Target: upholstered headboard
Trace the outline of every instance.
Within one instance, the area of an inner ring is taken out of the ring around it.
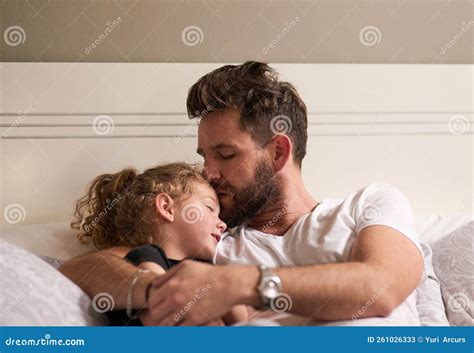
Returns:
[[[113,171],[131,165],[141,168],[172,160],[199,161],[196,151],[196,127],[188,121],[185,111],[185,101],[188,88],[201,76],[222,64],[54,63],[1,63],[0,123],[1,137],[1,198],[2,222],[41,223],[63,222],[70,219],[75,201],[91,179],[101,173]],[[308,153],[303,163],[304,178],[310,191],[318,198],[344,195],[374,181],[383,181],[397,185],[411,200],[416,214],[446,214],[473,210],[473,65],[350,65],[312,64],[274,64],[275,68],[289,81],[294,83],[309,107],[309,130]]]

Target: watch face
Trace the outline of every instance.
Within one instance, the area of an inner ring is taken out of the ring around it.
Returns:
[[[264,286],[262,292],[263,296],[264,296],[269,299],[273,299],[277,297],[279,293],[279,290],[277,285],[274,280],[270,280],[266,282],[265,281]]]

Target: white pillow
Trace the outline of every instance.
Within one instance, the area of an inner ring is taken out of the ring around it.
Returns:
[[[79,287],[47,263],[35,255],[6,242],[0,240],[0,287],[2,292],[0,298],[0,326],[21,326],[25,325],[38,326],[67,326],[100,325],[104,324],[104,318],[92,309],[91,300]]]

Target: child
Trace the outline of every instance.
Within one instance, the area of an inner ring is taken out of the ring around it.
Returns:
[[[133,168],[125,169],[115,174],[104,174],[96,177],[88,188],[87,193],[76,203],[75,218],[70,227],[79,230],[79,240],[91,242],[98,250],[114,248],[115,253],[120,254],[137,266],[162,274],[182,260],[189,258],[201,261],[211,262],[217,245],[227,225],[219,219],[219,203],[216,193],[203,177],[201,166],[182,163],[172,163],[151,168],[140,174]],[[227,325],[246,320],[247,314],[245,307],[235,306],[223,319]],[[122,320],[122,324],[141,324],[124,319],[123,312],[116,312],[110,317],[113,325],[119,316]],[[130,248],[134,249],[127,253]]]

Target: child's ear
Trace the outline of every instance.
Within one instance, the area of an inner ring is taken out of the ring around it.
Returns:
[[[156,211],[157,215],[169,222],[173,222],[174,220],[174,200],[166,193],[161,193],[156,196],[155,201]]]

